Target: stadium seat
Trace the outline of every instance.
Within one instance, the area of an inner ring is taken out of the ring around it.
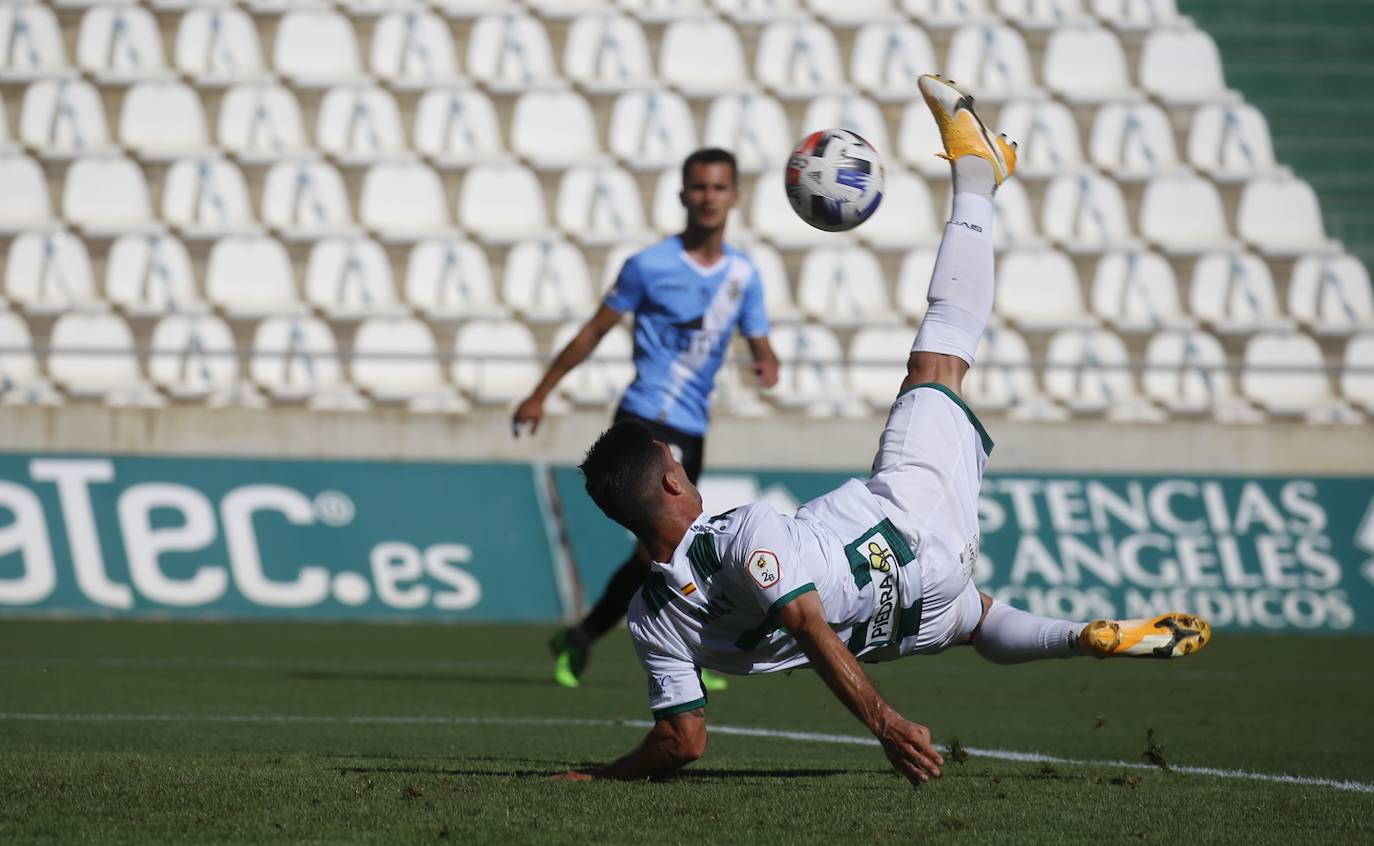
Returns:
[[[901,0],[902,10],[924,27],[940,30],[946,30],[973,24],[988,24],[1000,21],[989,7],[987,0]]]
[[[747,87],[749,77],[739,36],[735,29],[723,21],[709,18],[672,20],[664,30],[659,55],[659,75],[662,80],[689,97],[704,97],[738,92]]]
[[[375,76],[397,89],[426,88],[455,81],[459,76],[453,37],[443,19],[432,13],[415,9],[405,9],[385,13],[375,23],[369,51],[369,67]]]
[[[560,322],[571,319],[583,319],[590,316],[596,305],[588,271],[581,251],[571,244],[563,241],[540,240],[522,242],[515,245],[507,256],[502,284],[502,301],[530,322]]]
[[[878,323],[889,323],[899,319],[887,295],[887,287],[881,267],[875,256],[867,250],[851,246],[826,246],[810,249],[803,260],[798,283],[798,303],[807,317],[834,327],[855,327]]]
[[[558,391],[576,405],[604,408],[614,407],[634,377],[633,346],[630,335],[622,325],[612,327],[602,338],[591,355],[560,383]],[[583,325],[580,321],[572,321],[561,326],[554,336],[550,349],[551,355],[556,355],[577,333]]]
[[[9,126],[8,113],[2,90],[0,93],[0,155],[15,152],[17,148]]]
[[[105,309],[95,290],[90,259],[84,241],[71,233],[56,230],[52,231],[22,233],[11,242],[4,266],[4,295],[30,315],[39,314],[49,315],[72,311],[97,311]]]
[[[350,234],[355,231],[342,177],[334,167],[322,161],[292,160],[275,163],[266,173],[263,184],[261,220],[289,239],[308,240],[330,234]]]
[[[614,0],[527,0],[527,5],[541,18],[557,21],[568,19],[575,25],[577,21],[588,17],[607,14],[613,11],[615,7]]]
[[[1299,333],[1258,333],[1250,338],[1244,352],[1241,389],[1244,396],[1272,416],[1302,419],[1311,423],[1361,423],[1361,415],[1333,395],[1322,351],[1315,340]]]
[[[97,89],[83,79],[40,79],[26,87],[19,114],[17,139],[34,154],[46,158],[64,159],[87,154],[109,154],[114,152],[109,140],[103,103]]]
[[[406,311],[396,300],[390,263],[381,245],[371,239],[332,237],[316,241],[311,248],[305,274],[305,300],[333,321],[360,320],[369,316],[390,317],[403,315]]]
[[[807,0],[807,4],[812,13],[836,27],[854,27],[877,21],[891,21],[896,15],[895,0]]]
[[[1039,236],[1026,189],[1022,181],[1012,180],[999,187],[994,197],[993,209],[994,213],[993,236],[995,245],[1000,249],[1009,247],[1028,248],[1045,246],[1043,239]],[[952,204],[952,195],[942,208],[948,210]]]
[[[164,233],[149,234],[134,234],[121,236],[112,243],[106,265],[105,292],[110,301],[131,317],[145,317],[172,312],[198,312],[206,309],[197,292],[190,256],[181,240]]]
[[[256,236],[223,238],[215,243],[209,252],[205,282],[207,299],[232,319],[252,319],[276,315],[295,315],[303,312],[303,306],[297,295],[290,257],[281,243],[271,238]]]
[[[1015,29],[1005,25],[988,23],[960,27],[952,36],[946,66],[946,78],[956,80],[968,90],[977,91],[979,99],[995,102],[1009,98],[1028,96],[1035,93],[1035,79],[1025,41]]]
[[[549,85],[557,81],[557,76],[546,31],[538,19],[527,14],[503,13],[482,16],[476,20],[469,35],[466,66],[470,75],[493,92],[514,93],[534,87]]]
[[[617,97],[612,108],[608,138],[608,149],[623,165],[634,170],[656,170],[677,166],[693,151],[698,148],[696,127],[686,101],[679,94],[664,90],[627,91]]]
[[[1046,87],[1060,97],[1072,103],[1098,103],[1137,97],[1138,93],[1132,84],[1126,63],[1125,52],[1115,34],[1106,27],[1090,26],[1065,26],[1053,30],[1046,45],[1042,68],[1042,74]],[[1018,0],[1022,5],[1032,6],[1063,5],[1066,0]]]
[[[1374,298],[1371,294],[1370,278],[1364,265],[1359,259],[1347,254],[1312,254],[1303,256],[1295,263],[1288,289],[1288,312],[1313,332],[1320,335],[1342,335],[1357,332],[1374,331]]]
[[[485,16],[500,13],[511,13],[520,11],[521,7],[515,0],[432,0],[434,6],[446,17],[462,20],[479,18]]]
[[[864,97],[847,94],[835,95],[821,95],[811,99],[803,119],[803,134],[832,127],[842,127],[856,133],[865,139],[881,156],[892,150],[882,112],[875,102]]]
[[[936,222],[932,199],[924,181],[920,177],[895,167],[887,168],[882,201],[872,217],[855,231],[862,241],[873,248],[892,250],[904,250],[916,245],[936,243],[940,237],[940,228]],[[787,202],[783,191],[775,191],[783,198],[783,204]]]
[[[273,50],[273,66],[280,76],[291,81],[295,88],[314,88],[362,82],[364,78],[356,34],[348,17],[329,8],[307,9],[290,10],[279,17]]]
[[[200,97],[194,89],[182,83],[166,83],[139,83],[129,88],[125,95],[119,119],[119,138],[122,145],[143,161],[161,161],[183,156],[206,155],[210,146],[205,117]]]
[[[565,172],[561,180],[556,208],[557,225],[568,235],[587,245],[606,245],[622,241],[645,240],[650,234],[645,222],[638,187],[629,173],[614,167],[576,167]]]
[[[720,147],[733,151],[741,172],[752,173],[775,169],[786,157],[796,139],[792,138],[786,115],[781,105],[771,97],[748,92],[720,96],[713,101],[709,110],[703,139],[706,146]]]
[[[997,0],[996,9],[1000,15],[1022,30],[1046,30],[1079,29],[1094,22],[1092,18],[1084,9],[1081,0]]]
[[[655,185],[651,223],[656,234],[663,236],[679,233],[683,230],[686,221],[685,210],[681,201],[682,182],[680,168],[670,167],[661,171]],[[733,240],[740,240],[744,226],[741,220],[742,209],[738,207],[731,214],[727,230]],[[742,190],[741,196],[747,196]]]
[[[396,100],[384,89],[375,85],[339,85],[326,90],[320,105],[315,142],[319,150],[333,157],[343,165],[363,165],[380,160],[399,158],[407,153],[407,145]]]
[[[597,158],[601,151],[591,107],[581,95],[568,91],[530,91],[520,95],[515,104],[511,128],[510,145],[513,152],[527,160],[529,164],[537,168],[562,169]]]
[[[221,102],[217,124],[218,145],[245,163],[253,163],[312,154],[304,130],[300,107],[294,94],[286,87],[275,84],[247,84],[230,87]]]
[[[901,158],[925,177],[949,177],[949,162],[938,155],[943,152],[943,146],[939,132],[928,107],[920,97],[909,99],[902,112],[897,132],[897,151]]]
[[[766,25],[759,35],[755,66],[755,79],[777,96],[792,99],[809,99],[819,94],[837,93],[844,85],[843,71],[838,46],[830,29],[819,23],[802,18],[791,21],[775,21]]]
[[[1220,196],[1214,184],[1208,180],[1184,173],[1155,177],[1146,184],[1141,202],[1140,217],[1141,232],[1148,241],[1161,247],[1166,253],[1187,255],[1229,247],[1234,243],[1228,230]]]
[[[253,220],[245,179],[239,168],[227,159],[215,157],[179,159],[172,163],[165,177],[161,218],[185,239],[213,238],[231,234],[243,234],[259,231]]]
[[[965,376],[962,393],[973,407],[982,412],[1006,412],[1014,419],[1029,420],[1060,421],[1068,419],[1068,413],[1042,393],[1035,380],[1029,349],[1024,338],[1014,330],[993,322],[985,330],[975,355],[976,364]]]
[[[203,88],[241,83],[245,78],[255,78],[264,75],[263,58],[258,33],[250,16],[242,9],[227,5],[189,8],[180,19],[173,50],[173,59],[176,69],[194,81],[197,87]]]
[[[548,232],[548,219],[542,190],[533,172],[519,165],[499,164],[483,164],[472,167],[464,179],[458,203],[460,222],[484,241],[496,243],[509,243],[522,238],[540,237]]]
[[[504,153],[495,109],[487,95],[475,87],[432,88],[424,93],[417,106],[413,137],[415,149],[441,167],[462,166],[499,159]]]
[[[46,370],[50,376],[68,395],[78,398],[102,398],[107,405],[120,406],[157,407],[165,404],[165,400],[142,378],[134,352],[134,340],[127,324],[116,315],[70,312],[59,317],[52,326]]]
[[[0,155],[0,194],[6,201],[0,204],[0,233],[10,233],[27,229],[38,229],[51,227],[54,223],[44,173],[36,161],[24,155]]]
[[[36,79],[61,73],[67,70],[67,57],[57,17],[50,7],[36,3],[28,4],[6,4],[0,7],[0,44],[6,45],[0,53],[0,75],[9,80],[19,81]]]
[[[686,18],[700,18],[708,11],[705,0],[619,0],[619,5],[645,23],[664,23]]]
[[[1148,102],[1106,103],[1098,109],[1092,126],[1089,143],[1089,155],[1095,165],[1119,180],[1145,180],[1158,175],[1171,173],[1179,168],[1178,155],[1169,118],[1159,106]]]
[[[1141,87],[1167,105],[1190,105],[1210,101],[1234,99],[1234,95],[1226,86],[1218,49],[1211,36],[1201,29],[1156,29],[1148,35],[1143,44],[1138,72]]]
[[[53,406],[62,404],[62,399],[49,382],[40,376],[37,359],[34,355],[32,339],[27,325],[20,316],[0,309],[0,405],[36,405]]]
[[[760,174],[755,181],[750,192],[748,221],[754,232],[782,249],[798,249],[812,247],[819,239],[820,233],[804,222],[794,211],[784,191],[780,190],[783,178],[780,169]],[[866,223],[864,228],[874,225],[878,219],[877,215]],[[890,197],[884,197],[884,204],[890,201]]]
[[[998,257],[995,311],[1003,319],[1012,321],[1021,328],[1031,331],[1088,327],[1095,323],[1084,309],[1081,285],[1072,260],[1059,250],[1016,250]]]
[[[1119,337],[1110,331],[1098,329],[1071,329],[1059,332],[1051,337],[1046,355],[1044,382],[1048,394],[1076,413],[1085,414],[1105,414],[1106,419],[1127,422],[1163,422],[1166,416],[1138,393],[1125,346]]]
[[[1125,202],[1119,187],[1113,180],[1087,170],[1065,173],[1051,181],[1045,194],[1041,230],[1045,236],[1059,244],[1061,248],[1077,252],[1089,252],[1131,245],[1134,240],[1127,217]]]
[[[405,300],[432,322],[453,321],[462,319],[506,316],[507,310],[497,302],[486,252],[472,242],[450,238],[426,240],[416,244],[411,250],[407,265],[405,287]]]
[[[277,402],[307,402],[312,408],[324,410],[365,410],[369,405],[344,378],[335,339],[328,325],[317,317],[302,316],[270,317],[259,323],[255,333],[250,369],[253,381],[262,388]]]
[[[452,380],[478,404],[508,405],[526,397],[539,381],[542,370],[534,337],[526,326],[513,320],[476,320],[464,324],[457,334],[451,371]],[[555,413],[558,407],[546,402],[546,409]]]
[[[1092,12],[1121,32],[1137,32],[1159,28],[1176,27],[1184,25],[1186,21],[1179,12],[1175,4],[1175,0],[1092,0]]]
[[[258,407],[264,404],[257,392],[240,381],[239,361],[233,336],[224,321],[212,315],[195,315],[173,314],[162,318],[153,330],[148,366],[152,382],[176,400],[202,400],[213,406],[233,404]]]
[[[118,156],[81,157],[72,163],[67,172],[62,203],[64,217],[88,236],[100,237],[132,231],[145,231],[158,228],[151,210],[148,187],[141,168],[129,159]]]
[[[447,382],[437,357],[437,349],[433,333],[423,322],[413,318],[388,318],[374,317],[360,323],[354,342],[351,369],[352,382],[376,402],[405,404],[411,412],[460,413],[470,407]]]
[[[762,243],[752,243],[743,250],[758,270],[763,287],[765,307],[771,322],[794,322],[800,319],[800,313],[794,301],[786,267],[779,252],[770,245]]]
[[[897,311],[918,325],[928,307],[927,296],[938,249],[931,247],[918,247],[907,252],[903,257],[896,282],[894,298]]]
[[[722,13],[738,24],[749,25],[759,25],[782,19],[792,19],[802,13],[802,0],[714,0],[713,6]]]
[[[448,211],[448,200],[438,175],[424,164],[403,161],[378,163],[369,168],[364,178],[359,201],[359,217],[362,224],[382,239],[390,241],[414,241],[450,233],[453,228]]]
[[[1096,265],[1091,299],[1093,313],[1119,330],[1129,332],[1149,332],[1161,329],[1189,328],[1195,324],[1183,311],[1180,303],[1177,281],[1171,264],[1159,253],[1144,251],[1122,251],[1105,254]]]
[[[1287,329],[1292,323],[1284,318],[1279,309],[1273,280],[1268,264],[1256,255],[1248,253],[1216,252],[1203,255],[1196,263],[1192,280],[1189,308],[1193,315],[1211,325],[1217,332],[1243,334],[1265,329]]]
[[[930,39],[922,29],[908,22],[877,21],[866,24],[856,32],[852,50],[849,76],[853,83],[875,99],[901,101],[912,99],[919,76],[938,66]]]
[[[563,62],[565,76],[585,90],[595,93],[624,90],[652,85],[654,76],[648,44],[643,29],[633,18],[619,14],[593,14],[574,18],[568,33]]]
[[[1346,347],[1341,378],[1341,391],[1346,400],[1360,407],[1368,414],[1374,414],[1374,334],[1361,334],[1351,338]]]
[[[834,333],[826,326],[810,323],[777,326],[771,334],[771,344],[779,361],[779,382],[767,392],[777,404],[785,407],[805,410],[808,415],[817,417],[846,416],[864,416],[866,411],[861,401],[851,395],[846,382],[841,345]]]
[[[100,5],[89,8],[82,16],[77,38],[76,65],[102,82],[120,83],[143,79],[168,79],[170,74],[166,67],[160,32],[153,14],[143,7],[134,5]]]
[[[1171,415],[1184,416],[1210,415],[1221,423],[1261,423],[1265,419],[1256,410],[1237,396],[1223,348],[1216,338],[1204,332],[1170,330],[1152,335],[1145,353],[1142,387],[1148,397],[1168,410]]]
[[[888,410],[897,396],[904,376],[914,336],[913,330],[905,326],[865,326],[858,330],[850,340],[847,369],[847,381],[856,397],[878,410]]]
[[[1188,158],[1191,165],[1217,180],[1238,180],[1275,171],[1279,167],[1275,159],[1268,124],[1261,112],[1252,104],[1235,102],[1206,104],[1197,109],[1191,120],[1187,144]]]
[[[1327,238],[1316,193],[1306,181],[1295,177],[1256,177],[1245,184],[1240,196],[1237,230],[1241,238],[1268,255],[1289,257],[1312,251],[1331,251],[1339,246]]]
[[[997,129],[1018,143],[1017,158],[1017,175],[1031,178],[1056,176],[1068,169],[1077,169],[1083,161],[1077,126],[1072,113],[1061,103],[1048,99],[1010,101],[1002,108],[997,120]]]

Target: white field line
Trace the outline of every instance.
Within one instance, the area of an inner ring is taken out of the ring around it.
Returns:
[[[619,728],[624,727],[644,729],[652,725],[650,721],[559,718],[521,718],[462,716],[418,716],[362,715],[357,716],[165,714],[65,713],[0,713],[0,722],[191,722],[260,724],[426,725],[481,725]],[[1169,769],[1175,773],[1272,783],[1327,787],[1343,791],[1374,794],[1374,783],[1358,781],[1177,764]],[[969,755],[1007,761],[1144,770],[1158,769],[1152,765],[1134,761],[1068,758],[1033,752],[965,747]],[[855,746],[878,746],[877,740],[865,736],[780,730],[713,724],[709,730],[719,734]]]

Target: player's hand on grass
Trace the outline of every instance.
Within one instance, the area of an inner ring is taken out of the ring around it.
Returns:
[[[894,715],[886,724],[877,736],[888,759],[896,771],[908,779],[915,787],[934,777],[939,777],[941,773],[939,768],[944,762],[942,757],[932,744],[930,731],[927,727]]]
[[[529,426],[529,435],[534,435],[537,431],[545,413],[543,399],[537,395],[531,395],[522,402],[517,407],[513,416],[512,427],[514,436],[518,437],[522,426]]]
[[[548,780],[555,781],[577,782],[594,780],[595,776],[592,772],[583,770],[571,770],[554,775],[548,777]]]

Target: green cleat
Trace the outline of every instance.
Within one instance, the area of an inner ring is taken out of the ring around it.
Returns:
[[[554,679],[558,685],[569,688],[576,688],[580,686],[580,677],[586,667],[588,659],[588,651],[569,643],[567,629],[555,634],[548,643],[551,652],[555,658]]]
[[[709,692],[717,692],[726,690],[730,684],[724,676],[703,668],[700,673],[700,677],[703,688]]]

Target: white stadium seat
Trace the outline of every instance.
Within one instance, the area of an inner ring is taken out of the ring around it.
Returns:
[[[28,232],[21,234],[10,243],[8,257],[4,264],[5,296],[30,314],[58,314],[69,311],[103,310],[103,306],[95,290],[90,259],[84,241],[70,233],[60,231]]]
[[[1022,29],[1033,30],[1053,30],[1070,27],[1077,28],[1093,22],[1083,7],[1081,0],[997,0],[996,9],[1002,16]]]
[[[1099,261],[1095,272],[1091,299],[1093,313],[1122,331],[1147,332],[1168,328],[1185,328],[1193,325],[1193,321],[1184,314],[1180,302],[1176,277],[1170,263],[1158,253],[1145,251],[1122,251],[1105,254]]]
[[[1169,118],[1158,105],[1142,102],[1106,103],[1098,109],[1092,126],[1089,143],[1089,154],[1094,164],[1119,180],[1141,180],[1176,170],[1179,166],[1178,155]]]
[[[249,84],[235,86],[227,91],[221,103],[217,125],[218,146],[247,163],[304,155],[310,153],[299,104],[291,89],[275,84]]]
[[[1186,21],[1180,14],[1174,0],[1092,0],[1092,11],[1119,31],[1130,32],[1185,25]]]
[[[432,237],[451,231],[453,227],[448,213],[449,203],[438,175],[426,165],[413,162],[375,163],[364,176],[359,202],[359,219],[362,224],[386,240],[411,241]]]
[[[167,78],[168,74],[158,25],[152,13],[141,6],[101,5],[90,8],[82,17],[77,37],[76,62],[79,68],[101,80],[114,81]]]
[[[843,70],[838,47],[830,29],[817,22],[800,19],[792,21],[776,21],[766,25],[759,35],[755,66],[755,79],[779,97],[809,99],[817,95],[838,91],[844,84]]]
[[[381,246],[371,239],[331,237],[316,241],[311,248],[305,274],[305,300],[333,320],[357,320],[371,316],[394,316],[404,313],[395,295],[390,262]]]
[[[700,18],[709,11],[706,6],[706,0],[618,0],[620,6],[639,19],[648,23],[663,23],[685,18]],[[549,0],[550,3],[558,0]]]
[[[827,327],[812,323],[778,326],[772,333],[771,342],[780,363],[778,384],[767,392],[779,405],[805,410],[810,416],[825,417],[838,415],[859,416],[866,413],[861,402],[851,395],[846,383],[842,349],[834,333]]]
[[[524,238],[539,236],[548,230],[548,219],[542,190],[533,172],[519,165],[485,164],[471,168],[464,179],[458,204],[460,223],[484,241],[507,243]]]
[[[1013,179],[999,187],[994,197],[993,209],[994,213],[993,236],[995,245],[1000,249],[1011,247],[1024,248],[1044,246],[1043,240],[1039,235],[1027,192],[1023,182]],[[945,205],[948,209],[952,203],[952,195]]]
[[[1288,289],[1288,311],[1295,318],[1301,321],[1317,334],[1344,334],[1374,330],[1374,296],[1371,292],[1370,278],[1364,264],[1356,257],[1346,254],[1313,254],[1301,257],[1294,265]]]
[[[975,355],[976,364],[965,376],[962,393],[973,407],[983,411],[1007,411],[1013,419],[1047,420],[1065,420],[1069,414],[1042,393],[1036,382],[1028,346],[1024,338],[1015,330],[993,323],[985,331]]]
[[[1097,26],[1066,26],[1053,30],[1045,49],[1042,72],[1046,87],[1071,103],[1096,103],[1138,96],[1127,69],[1125,53],[1120,42],[1111,30]]]
[[[938,155],[944,151],[938,128],[924,100],[918,97],[909,99],[902,112],[897,135],[897,151],[901,158],[926,177],[949,177],[949,162]]]
[[[634,377],[635,371],[632,359],[633,347],[631,336],[622,325],[612,327],[602,338],[589,358],[572,371],[559,385],[558,391],[576,405],[609,408],[616,403]],[[550,348],[551,354],[557,354],[583,326],[582,322],[574,321],[564,324],[555,334]]]
[[[48,381],[40,376],[37,360],[33,352],[32,338],[27,325],[18,315],[0,309],[0,405],[60,405],[62,400]]]
[[[1018,143],[1017,158],[1017,175],[1034,178],[1054,176],[1068,169],[1076,169],[1083,161],[1078,129],[1072,113],[1061,103],[1048,99],[1010,101],[1005,105],[998,116],[997,129]]]
[[[441,166],[459,166],[497,159],[503,155],[504,151],[494,106],[486,94],[475,88],[454,87],[431,89],[425,92],[417,106],[413,137],[415,149]]]
[[[875,21],[889,21],[896,15],[895,0],[807,0],[807,4],[813,13],[823,18],[832,25],[840,27],[855,26]]]
[[[713,6],[738,24],[765,24],[774,20],[794,18],[802,12],[802,0],[714,0]]]
[[[506,316],[507,310],[497,302],[486,252],[474,243],[450,238],[427,240],[416,244],[411,250],[407,265],[404,300],[432,321],[446,321],[473,318]]]
[[[13,80],[34,79],[59,73],[67,68],[67,58],[57,17],[50,7],[36,3],[28,4],[7,4],[0,6],[0,44],[6,45],[0,53],[0,75]]]
[[[1000,20],[992,11],[987,0],[901,0],[902,10],[923,26],[939,30],[946,30],[971,24],[983,24],[994,23]]]
[[[524,324],[510,320],[476,320],[464,324],[457,334],[451,373],[453,381],[477,403],[505,405],[526,397],[539,381],[542,370],[534,337]]]
[[[618,14],[597,14],[577,17],[569,28],[563,63],[565,73],[571,81],[592,92],[619,91],[653,84],[654,76],[648,44],[641,26],[633,18]]]
[[[805,223],[793,210],[783,188],[783,175],[780,169],[760,174],[755,181],[750,192],[748,220],[751,227],[756,234],[769,240],[776,246],[783,249],[812,247],[822,239],[822,233]],[[876,217],[865,223],[864,228],[874,226]]]
[[[703,139],[705,145],[730,149],[735,155],[741,172],[750,173],[775,169],[786,157],[796,139],[792,137],[785,112],[778,101],[765,95],[750,93],[722,95],[711,103]]]
[[[279,18],[273,51],[273,68],[297,88],[323,87],[359,82],[362,77],[362,67],[356,35],[348,16],[321,7],[317,9],[292,9]]]
[[[210,146],[207,127],[200,96],[188,85],[179,82],[155,83],[146,82],[134,85],[126,92],[120,114],[119,135],[121,144],[143,160],[163,160],[180,156],[204,154]]]
[[[184,238],[211,238],[223,235],[256,231],[244,176],[237,166],[227,159],[209,157],[177,159],[166,173],[162,205],[162,219],[180,232]]]
[[[472,77],[482,83],[490,90],[509,93],[552,83],[557,79],[547,33],[538,19],[526,14],[508,13],[483,16],[476,21],[469,35],[466,66]]]
[[[1165,416],[1137,392],[1134,374],[1128,368],[1129,360],[1125,346],[1119,337],[1112,332],[1100,329],[1084,330],[1069,329],[1055,334],[1050,340],[1046,355],[1045,384],[1048,394],[1077,413],[1097,414],[1104,413],[1109,420],[1136,422],[1163,422]]]
[[[164,400],[143,379],[135,357],[133,336],[125,322],[116,315],[73,312],[60,316],[52,327],[47,364],[48,374],[70,395],[78,397],[101,398],[109,405],[153,407],[164,405]]]
[[[521,8],[515,0],[433,0],[433,5],[446,17],[462,20],[479,18],[486,15],[515,12]]]
[[[1250,337],[1244,352],[1241,389],[1244,396],[1271,415],[1301,419],[1311,422],[1359,422],[1359,415],[1333,395],[1322,352],[1316,341],[1299,333],[1260,333]]]
[[[103,157],[86,157],[75,160],[67,171],[62,202],[64,217],[89,235],[100,236],[111,233],[155,229],[148,188],[142,169],[129,159],[117,156]]]
[[[665,90],[627,91],[617,97],[612,108],[608,138],[608,147],[611,153],[627,167],[636,170],[657,170],[680,165],[687,155],[697,148],[697,131],[688,104],[679,94]]]
[[[48,158],[63,158],[88,154],[112,153],[102,99],[95,87],[82,79],[40,79],[29,85],[24,93],[18,123],[18,140],[36,154]]]
[[[1326,236],[1317,194],[1308,183],[1299,177],[1257,177],[1246,183],[1240,197],[1237,230],[1241,238],[1270,255],[1291,256],[1310,251],[1329,250],[1335,246]]]
[[[1212,181],[1186,174],[1155,177],[1146,184],[1141,202],[1140,225],[1142,235],[1151,242],[1160,245],[1167,253],[1192,254],[1227,247],[1233,243],[1227,226],[1220,195]]]
[[[937,253],[937,247],[918,247],[907,252],[902,259],[895,288],[894,300],[898,312],[917,324],[926,312],[928,306],[927,297]]]
[[[363,410],[369,406],[344,378],[333,333],[325,322],[315,317],[300,316],[296,317],[270,317],[259,323],[255,333],[250,370],[253,381],[264,389],[274,400],[284,402],[308,402],[314,408],[337,410]]]
[[[1278,169],[1267,122],[1259,109],[1248,103],[1215,103],[1200,106],[1192,116],[1187,144],[1188,158],[1191,165],[1219,180],[1243,179],[1254,175],[1267,173]]]
[[[281,233],[284,237],[304,239],[353,231],[352,216],[342,177],[334,167],[323,161],[294,160],[278,162],[267,171],[263,184],[261,220]]]
[[[967,90],[977,91],[979,98],[991,101],[1028,95],[1034,92],[1035,84],[1028,49],[1022,36],[1010,26],[991,24],[963,26],[955,32],[951,40],[946,67],[945,78],[957,80]]]
[[[1374,414],[1374,334],[1362,334],[1351,338],[1346,347],[1343,369],[1341,377],[1341,392],[1348,401],[1359,406],[1368,414]]]
[[[107,261],[105,287],[107,298],[132,317],[143,317],[170,312],[205,310],[205,306],[198,295],[189,254],[181,240],[164,233],[123,235],[112,243]]]
[[[356,165],[403,156],[407,150],[399,108],[394,98],[384,89],[375,85],[343,85],[330,88],[321,100],[315,141],[319,150],[334,157],[342,163]]]
[[[917,245],[935,243],[940,238],[940,228],[936,222],[933,201],[922,177],[892,166],[886,171],[882,202],[872,217],[855,231],[861,241],[877,249],[905,250]],[[786,198],[779,186],[773,186],[775,191]]]
[[[557,322],[590,316],[596,305],[588,270],[580,250],[565,241],[538,240],[521,242],[513,247],[507,257],[502,284],[502,300],[530,322]]]
[[[1217,332],[1245,334],[1264,329],[1283,329],[1292,326],[1280,313],[1273,279],[1268,264],[1259,257],[1250,253],[1218,252],[1204,255],[1196,263],[1192,280],[1189,307],[1192,314],[1210,324]]]
[[[1223,423],[1263,423],[1263,417],[1237,396],[1223,348],[1216,338],[1204,332],[1171,330],[1153,334],[1145,353],[1142,386],[1147,396],[1164,407],[1173,415],[1195,415],[1210,414]]]
[[[28,228],[45,228],[53,225],[52,207],[48,197],[46,181],[42,170],[34,160],[24,155],[10,155],[0,154],[0,196],[5,197],[5,202],[0,203],[0,233],[19,231]]]
[[[527,4],[539,17],[552,20],[560,20],[571,19],[575,22],[587,17],[609,14],[615,8],[614,0],[527,0]]]
[[[568,169],[561,179],[556,209],[556,222],[564,232],[585,244],[605,245],[622,241],[644,240],[649,235],[640,201],[640,191],[632,176],[620,168],[590,166]]]
[[[281,242],[265,237],[229,237],[217,241],[210,250],[206,271],[205,286],[207,299],[231,318],[252,319],[266,316],[300,314],[304,309],[297,295],[290,257]]]
[[[872,253],[862,248],[825,246],[811,249],[803,260],[798,285],[798,303],[805,314],[812,319],[837,327],[854,327],[877,323],[891,323],[898,318],[888,297],[886,284],[880,264]]]
[[[686,223],[685,210],[681,201],[682,180],[679,167],[668,167],[661,171],[656,182],[651,217],[652,226],[656,234],[667,235],[681,233]],[[740,221],[741,210],[738,206],[731,214],[728,226],[734,239],[738,240],[743,225]]]
[[[908,326],[869,326],[860,328],[850,340],[847,371],[848,381],[855,395],[876,409],[888,409],[896,398],[906,370],[906,364],[910,354],[914,333]]]
[[[1211,36],[1201,29],[1165,29],[1152,31],[1143,44],[1139,66],[1138,77],[1142,88],[1165,103],[1181,105],[1232,99],[1232,92],[1227,88],[1217,47]]]
[[[369,66],[373,74],[399,88],[428,87],[458,78],[458,67],[452,35],[443,19],[434,14],[414,9],[406,9],[384,13],[376,22],[369,50]]]
[[[844,128],[859,134],[881,155],[886,155],[891,149],[890,142],[882,112],[875,102],[864,97],[847,94],[818,96],[811,100],[803,119],[803,135],[819,130],[833,128]]]
[[[851,53],[850,80],[872,97],[882,100],[908,100],[915,90],[919,76],[938,66],[930,39],[922,29],[908,22],[881,21],[868,23],[857,31]]]
[[[250,16],[244,10],[228,5],[191,8],[181,17],[172,54],[175,67],[201,87],[233,84],[264,74],[263,57],[257,30]]]
[[[1123,196],[1117,182],[1087,170],[1060,175],[1050,183],[1045,194],[1041,230],[1045,236],[1059,243],[1063,248],[1076,251],[1093,251],[1131,244],[1133,240]]]
[[[659,73],[662,80],[690,97],[702,97],[736,92],[747,85],[749,77],[738,33],[734,28],[720,20],[703,18],[675,20],[665,28],[659,53]]]
[[[384,403],[404,403],[412,411],[459,413],[468,409],[467,403],[458,396],[447,382],[437,357],[437,349],[433,333],[423,322],[412,318],[370,318],[360,324],[354,341],[351,372],[353,382],[375,400]]]
[[[1091,326],[1094,322],[1084,309],[1081,285],[1072,260],[1065,254],[1056,250],[1028,250],[1010,252],[998,258],[995,309],[1002,319],[1014,321],[1021,328],[1032,330],[1064,329]]]
[[[181,400],[200,399],[215,405],[237,402],[253,405],[261,404],[259,399],[244,390],[240,379],[237,349],[229,327],[220,319],[212,315],[190,315],[174,314],[163,317],[153,330],[148,366],[152,381],[174,398]]]
[[[786,267],[782,258],[778,251],[770,245],[762,243],[755,243],[748,246],[744,250],[757,269],[763,286],[765,308],[771,321],[792,322],[801,318],[792,295]]]
[[[561,169],[596,158],[600,153],[595,121],[590,105],[578,93],[567,91],[530,91],[520,95],[515,104],[511,128],[511,150],[535,167]]]

